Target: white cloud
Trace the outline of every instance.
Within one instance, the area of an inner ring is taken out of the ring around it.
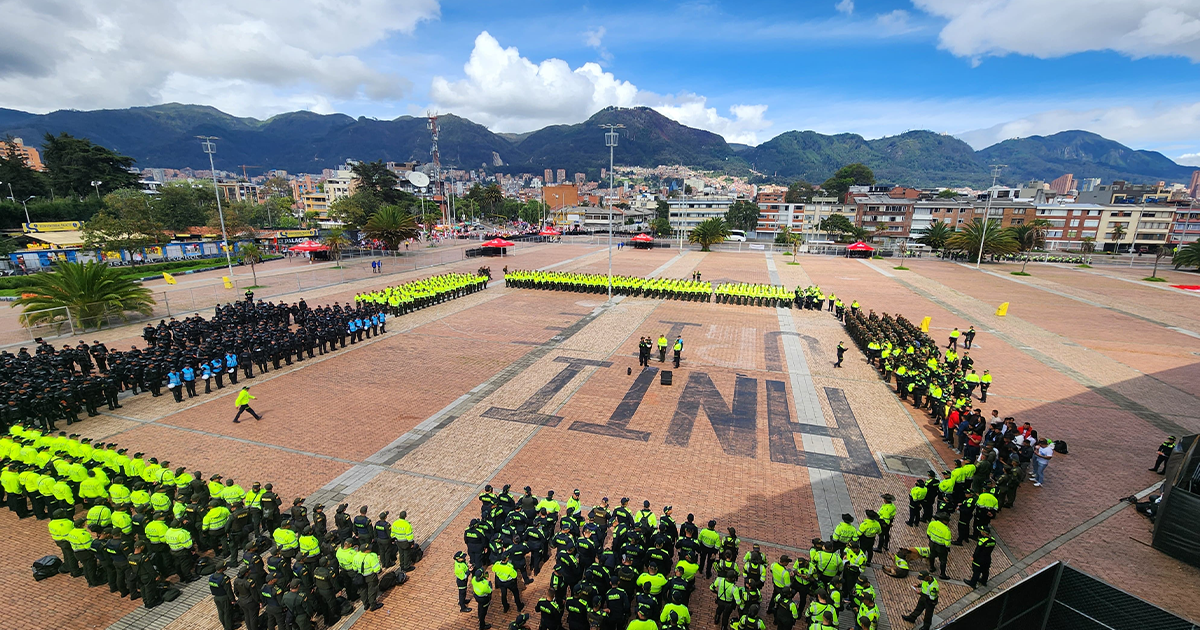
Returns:
[[[589,47],[594,48],[603,60],[610,61],[613,57],[603,44],[603,39],[606,34],[606,29],[603,25],[595,29],[589,30],[584,32],[585,44]]]
[[[835,6],[835,10],[846,15],[850,15],[854,12],[855,5],[853,0],[840,0]]]
[[[648,106],[679,122],[722,134],[728,141],[757,144],[757,133],[772,125],[765,118],[766,105],[736,105],[730,108],[730,117],[720,115],[715,107],[708,107],[705,97],[688,93],[672,96],[664,96],[639,89],[630,82],[620,80],[594,63],[586,63],[574,69],[562,59],[550,58],[536,64],[521,55],[516,47],[503,48],[495,38],[485,31],[478,36],[468,61],[464,67],[465,78],[454,82],[440,76],[433,78],[430,93],[434,107],[466,117],[499,131],[526,131],[552,124],[578,123],[606,106]]]
[[[987,56],[1001,56],[1012,53],[1042,58],[1052,58],[1088,51],[1111,50],[1136,58],[1155,56],[1180,56],[1200,62],[1200,2],[1188,0],[912,0],[919,9],[949,20],[940,34],[940,46],[956,55],[976,59]]]
[[[1052,134],[1060,131],[1078,129],[1090,131],[1137,149],[1178,142],[1182,139],[1200,138],[1200,103],[1160,104],[1143,108],[1120,105],[1083,109],[1066,108],[1037,112],[987,128],[956,134],[978,149],[1009,138]]]
[[[344,0],[333,6],[324,0],[213,0],[199,4],[177,0],[162,0],[148,3],[135,0],[0,0],[0,11],[9,27],[0,42],[0,105],[37,112],[61,108],[91,109],[152,104],[172,100],[220,104],[234,114],[259,116],[277,112],[279,107],[307,105],[328,110],[330,100],[378,100],[400,98],[412,87],[402,76],[370,66],[354,53],[397,33],[411,33],[418,22],[439,16],[438,0]]]
[[[910,32],[917,29],[910,24],[910,14],[906,11],[899,9],[891,11],[892,12],[877,15],[875,19],[876,23],[881,30],[883,35],[898,35]]]
[[[1180,155],[1174,160],[1180,164],[1194,166],[1200,166],[1200,152],[1195,153],[1188,153]]]

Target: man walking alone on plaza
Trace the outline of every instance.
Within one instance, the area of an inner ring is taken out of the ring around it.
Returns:
[[[842,367],[844,356],[846,349],[843,342],[839,342],[839,343],[836,349],[837,353],[837,361],[834,366],[836,368]]]
[[[244,386],[236,397],[235,404],[238,410],[232,422],[239,423],[239,419],[243,412],[247,411],[257,420],[262,419],[250,406],[250,401],[257,398],[249,394],[249,386]]]
[[[657,341],[657,345],[658,349],[660,363],[664,363],[665,361],[668,343],[667,335],[660,335]]]
[[[681,355],[683,348],[683,342],[681,337],[677,337],[673,345],[673,366],[677,369],[680,367]]]

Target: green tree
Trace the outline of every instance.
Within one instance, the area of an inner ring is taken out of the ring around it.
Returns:
[[[815,192],[815,187],[807,181],[801,180],[789,184],[785,194],[784,203],[805,203],[810,202]]]
[[[256,265],[262,262],[264,257],[263,253],[257,244],[253,243],[246,243],[238,247],[238,257],[240,261],[251,266],[253,280],[253,284],[257,286]]]
[[[1127,233],[1127,229],[1121,224],[1117,222],[1112,231],[1110,237],[1114,244],[1114,252],[1119,251],[1120,242]]]
[[[758,221],[761,214],[760,208],[752,202],[745,200],[736,200],[729,208],[724,216],[725,221],[730,228],[735,229],[739,229],[748,232],[755,230],[758,225]]]
[[[818,226],[819,230],[830,234],[837,235],[849,234],[853,233],[855,226],[845,215],[839,214],[832,214],[820,220]]]
[[[349,240],[345,235],[343,229],[339,228],[335,228],[323,239],[323,243],[329,247],[329,252],[330,256],[340,263],[342,250],[346,248],[351,244]]]
[[[933,250],[939,250],[944,248],[950,237],[954,234],[954,230],[947,224],[939,220],[933,223],[929,226],[918,231],[919,236],[917,242],[928,246]]]
[[[293,215],[289,213],[285,213],[274,220],[274,227],[281,229],[295,229],[300,227],[300,221]]]
[[[197,186],[183,181],[167,183],[159,189],[159,194],[150,202],[160,220],[168,229],[182,230],[190,227],[206,225],[210,211],[215,213],[215,198],[211,187]]]
[[[843,167],[822,184],[822,189],[835,194],[840,198],[844,197],[852,185],[870,185],[875,183],[875,176],[870,168],[860,163],[854,163]]]
[[[952,199],[958,197],[958,193],[951,189],[946,189],[941,191],[937,194],[936,198],[941,199]]]
[[[43,148],[43,160],[48,171],[51,189],[54,194],[81,197],[97,194],[91,182],[100,181],[99,192],[101,196],[120,189],[138,187],[138,176],[128,170],[135,162],[133,158],[115,153],[86,139],[74,137],[64,132],[57,136],[46,133]]]
[[[1081,239],[1081,252],[1086,253],[1093,253],[1095,249],[1095,238],[1088,236]]]
[[[658,200],[656,206],[656,211],[655,215],[656,219],[663,219],[669,221],[670,215],[670,207],[668,202],[664,200]]]
[[[225,232],[231,244],[243,240],[251,240],[257,235],[257,230],[254,226],[263,222],[258,218],[260,213],[265,217],[265,212],[261,206],[249,201],[237,201],[230,203],[222,204]],[[221,216],[214,210],[208,219],[208,227],[221,229]]]
[[[89,248],[112,250],[133,250],[170,241],[171,237],[158,212],[153,209],[146,194],[135,189],[122,189],[104,196],[104,208],[83,225],[84,245]]]
[[[94,262],[80,263],[63,262],[56,264],[53,272],[33,274],[31,283],[23,288],[24,295],[13,302],[12,306],[23,306],[20,322],[25,326],[54,323],[62,311],[51,310],[65,308],[75,326],[85,330],[102,327],[108,316],[115,315],[125,320],[125,314],[132,311],[148,316],[152,311],[154,303],[151,291],[106,264]]]
[[[394,172],[390,170],[382,160],[378,160],[371,162],[358,162],[351,167],[355,180],[356,193],[360,192],[376,196],[383,204],[391,204],[399,201],[395,187],[399,181],[399,177]]]
[[[702,251],[709,252],[711,245],[721,243],[730,235],[729,228],[721,217],[714,217],[705,220],[700,223],[689,233],[688,240],[691,243],[696,243],[701,245]]]
[[[45,175],[29,167],[25,160],[24,156],[19,153],[13,136],[9,134],[3,138],[7,148],[0,157],[0,181],[4,183],[0,190],[6,198],[9,194],[11,185],[11,195],[17,204],[31,196],[42,198],[48,197],[48,187]]]
[[[989,219],[986,225],[979,219],[975,219],[971,223],[965,224],[961,230],[954,233],[947,241],[947,247],[952,250],[966,253],[972,260],[979,261],[981,241],[983,245],[982,254],[1005,255],[1018,251],[1019,245],[1009,231],[1000,228],[999,220]]]
[[[482,199],[485,205],[488,209],[490,213],[495,214],[497,209],[504,201],[504,195],[498,184],[493,183],[482,190]]]
[[[653,220],[650,224],[650,228],[653,233],[659,236],[667,236],[671,235],[673,231],[670,223],[668,219],[660,217]]]
[[[347,229],[355,229],[365,224],[371,216],[383,205],[381,200],[375,195],[364,192],[357,192],[347,197],[337,200],[330,205],[328,214],[331,219],[344,223]]]
[[[1195,267],[1200,270],[1200,242],[1193,242],[1178,248],[1173,256],[1172,263],[1175,269]]]
[[[262,184],[262,188],[266,191],[267,195],[274,197],[291,197],[292,190],[290,182],[284,178],[276,175],[269,178]]]
[[[397,206],[386,206],[375,213],[367,222],[364,227],[365,234],[370,238],[379,240],[384,242],[389,250],[396,250],[406,239],[417,237],[418,231],[414,217]]]

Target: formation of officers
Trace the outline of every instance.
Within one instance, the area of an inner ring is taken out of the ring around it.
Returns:
[[[527,605],[520,591],[544,571],[550,576],[532,606],[541,630],[588,630],[594,624],[601,630],[689,629],[694,620],[690,610],[700,577],[711,581],[708,588],[716,603],[713,624],[722,630],[764,630],[769,622],[781,629],[836,630],[841,617],[849,615],[856,630],[875,630],[879,615],[874,588],[861,572],[877,548],[888,549],[895,505],[889,498],[855,527],[849,514],[830,540],[815,539],[807,558],[770,557],[757,545],[743,545],[732,526],[718,532],[716,520],[698,524],[693,513],[676,522],[671,505],[656,512],[646,500],[636,512],[626,497],[613,507],[606,496],[598,505],[584,507],[578,489],[562,504],[551,491],[536,497],[529,486],[515,496],[507,485],[497,494],[489,484],[479,498],[481,513],[464,532],[465,552],[456,552],[454,568],[460,611],[470,613],[472,596],[480,630],[491,627],[486,618],[498,593],[504,613],[514,606],[520,614]],[[523,614],[509,627],[524,628],[527,617]]]
[[[15,354],[0,350],[0,391],[7,395],[0,411],[0,427],[31,422],[48,432],[57,430],[57,422],[75,423],[83,412],[94,417],[104,405],[110,410],[119,409],[118,396],[121,392],[148,393],[155,397],[168,393],[178,402],[225,387],[227,378],[230,384],[298,362],[386,333],[387,318],[458,297],[486,286],[484,277],[462,274],[445,274],[357,296],[353,305],[336,303],[311,309],[303,299],[291,304],[255,300],[249,291],[245,300],[216,307],[213,317],[171,318],[143,328],[144,349],[132,345],[129,350],[111,350],[103,343],[81,341],[73,348],[66,344],[59,350],[41,340],[32,355],[23,347]]]
[[[321,504],[310,514],[302,498],[293,499],[288,509],[270,484],[253,483],[248,490],[216,473],[205,480],[202,473],[120,448],[115,444],[94,444],[75,435],[44,433],[38,429],[13,425],[0,440],[0,479],[4,503],[20,518],[48,519],[49,535],[62,552],[60,572],[85,578],[89,587],[107,586],[110,592],[142,601],[148,609],[161,604],[174,576],[187,583],[206,575],[224,629],[231,630],[241,618],[249,630],[258,630],[261,615],[267,627],[311,629],[314,614],[323,616],[328,626],[353,610],[353,600],[360,599],[366,610],[377,610],[382,571],[397,564],[410,571],[416,550],[412,526],[401,511],[391,523],[385,511],[372,521],[364,505],[352,519],[345,504],[337,507],[332,528]],[[236,578],[230,580],[225,571],[236,566]]]
[[[699,280],[697,275],[693,279],[643,278],[628,276],[611,276],[613,294],[642,297],[707,302],[712,300],[713,290],[710,282]],[[585,293],[608,293],[609,276],[605,274],[590,274],[567,272],[512,270],[504,274],[505,285],[513,287]]]
[[[358,294],[354,298],[356,304],[376,305],[392,315],[397,316],[485,289],[490,276],[478,274],[449,273],[390,287],[376,291]]]

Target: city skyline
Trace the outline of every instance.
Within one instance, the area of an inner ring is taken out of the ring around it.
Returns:
[[[70,13],[31,3],[6,3],[16,35],[0,46],[0,106],[40,113],[63,108],[96,109],[179,102],[211,105],[233,114],[260,118],[297,109],[387,118],[436,110],[464,116],[500,132],[525,132],[551,124],[580,122],[605,105],[647,105],[682,123],[718,133],[730,141],[756,145],[790,129],[856,133],[873,138],[919,128],[953,134],[980,148],[1008,138],[1084,128],[1133,147],[1160,151],[1183,164],[1200,165],[1200,79],[1194,69],[1200,57],[1200,9],[1164,0],[1065,0],[1048,7],[1030,0],[1003,0],[987,3],[937,0],[735,4],[717,1],[565,6],[543,2],[480,6],[458,2],[357,0],[336,13],[304,0],[290,3],[261,2],[249,7],[225,1],[199,8],[168,1],[149,9],[134,4],[86,2]]]

